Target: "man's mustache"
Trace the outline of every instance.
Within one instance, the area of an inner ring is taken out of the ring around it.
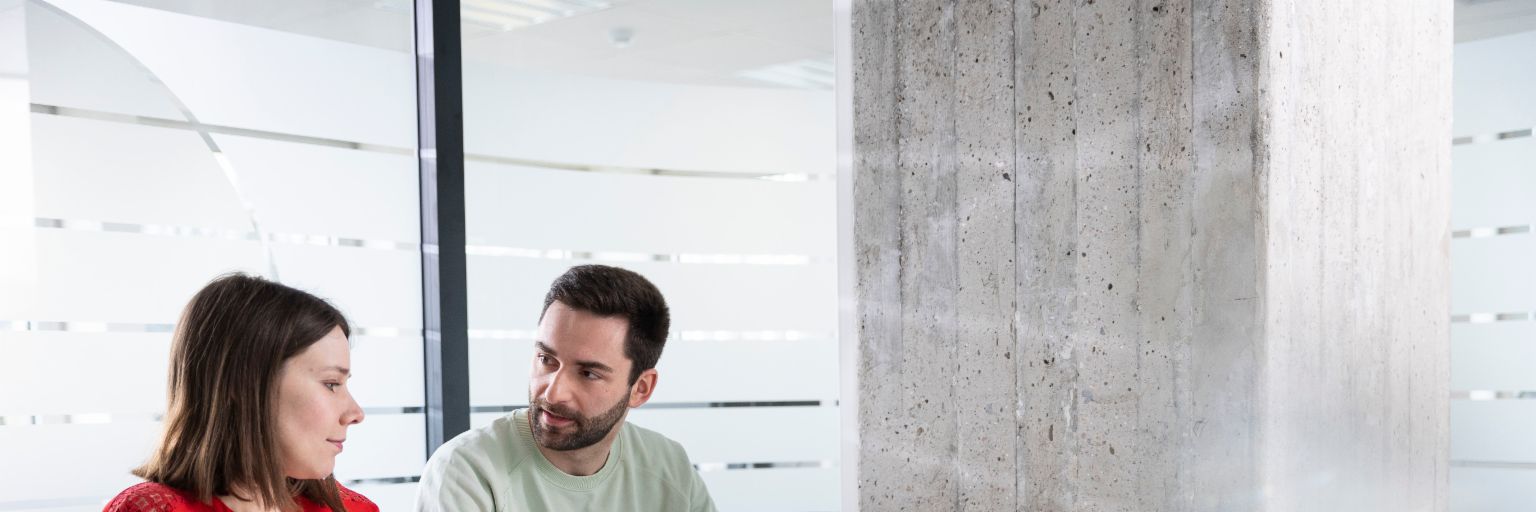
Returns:
[[[562,407],[553,406],[540,400],[536,400],[529,405],[537,411],[543,411],[551,413],[555,415],[576,421],[578,423],[582,423],[583,418],[575,411]]]

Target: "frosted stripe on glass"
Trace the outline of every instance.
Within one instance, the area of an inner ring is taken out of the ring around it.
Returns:
[[[829,263],[801,266],[737,265],[687,265],[664,263],[620,263],[615,265],[635,270],[654,282],[669,301],[674,331],[713,330],[742,331],[765,330],[795,330],[820,333],[835,333],[837,308],[833,265]],[[545,261],[470,255],[468,259],[469,326],[473,329],[502,329],[525,330],[536,326],[545,295],[551,282],[571,266],[587,262]]]
[[[1536,362],[1536,321],[1500,322],[1480,324],[1452,324],[1451,329],[1451,390],[1536,390],[1536,372],[1531,371],[1532,362]]]
[[[1511,235],[1471,239],[1459,239],[1452,243],[1452,269],[1451,298],[1452,312],[1457,314],[1526,311],[1536,309],[1536,266],[1530,263],[1536,259],[1536,235]]]
[[[153,237],[131,234],[82,232],[40,229],[35,231],[39,283],[43,283],[22,311],[0,311],[0,318],[162,324],[175,323],[183,307],[195,292],[216,276],[234,270],[261,272],[265,261],[256,242]],[[103,293],[108,285],[113,293]]]
[[[65,425],[9,426],[0,429],[0,454],[4,454],[4,463],[0,463],[0,496],[10,499],[44,500],[96,496],[108,497],[139,481],[128,472],[144,461],[158,440],[161,424],[152,422],[98,425]]]
[[[352,377],[348,384],[354,397],[362,407],[419,407],[424,405],[423,386],[422,339],[418,336],[380,337],[354,335],[351,355]]]
[[[118,48],[50,9],[29,7],[23,10],[26,14],[26,51],[32,102],[147,116],[177,118],[181,115],[163,86],[151,80],[150,76]]]
[[[173,324],[186,302],[199,289],[217,275],[236,270],[261,273],[265,261],[258,243],[250,241],[157,237],[129,234],[40,229],[35,231],[38,253],[39,281],[51,285],[38,288],[37,296],[21,311],[0,311],[0,319],[74,321],[144,324]],[[361,251],[350,248],[275,244],[273,248],[283,282],[330,299],[347,314],[354,325],[397,328],[409,331],[420,328],[419,254],[405,251]],[[123,293],[102,293],[105,282]]]
[[[316,294],[329,300],[344,312],[353,324],[372,327],[391,327],[420,330],[421,326],[421,266],[419,253],[403,251],[360,251],[351,248],[281,244],[273,244],[273,249],[281,279],[284,283]]]
[[[204,141],[193,132],[31,113],[33,135],[36,217],[191,226],[251,230],[248,216]]]
[[[1536,30],[1472,42],[1459,43],[1454,46],[1453,79],[1453,134],[1457,136],[1489,134],[1519,128],[1530,128],[1536,118],[1536,97],[1529,93],[1536,80],[1536,66],[1522,65],[1522,58],[1536,53]]]
[[[1536,463],[1536,443],[1530,443],[1531,432],[1536,432],[1536,400],[1515,400],[1469,401],[1458,400],[1451,403],[1451,460]]]
[[[631,410],[629,418],[636,425],[662,433],[683,446],[693,464],[788,463],[811,463],[819,466],[823,462],[836,460],[837,426],[835,421],[839,413],[835,407],[767,407],[762,408],[640,409]],[[476,413],[471,415],[471,429],[482,428],[510,413]],[[760,469],[726,469],[722,471],[708,470],[703,473],[753,471]],[[807,425],[767,422],[775,420],[807,421]],[[755,446],[761,437],[768,446]],[[797,442],[804,445],[788,447],[783,445]],[[829,424],[825,417],[831,417],[833,422]]]
[[[465,149],[470,153],[603,166],[741,172],[832,173],[836,158],[833,92],[761,87],[728,87],[682,84],[671,81],[627,80],[520,70],[469,58],[464,69]],[[578,35],[567,25],[550,33],[572,30],[569,40],[603,44]],[[466,42],[465,55],[476,54],[476,44],[498,39],[486,38]],[[495,56],[511,47],[483,48]],[[666,31],[652,31],[648,37],[667,37]],[[499,54],[490,61],[504,61]]]
[[[118,414],[138,420],[163,411],[171,333],[0,332],[0,372],[0,389],[14,390],[0,395],[0,416],[45,416],[87,414]],[[422,385],[421,340],[420,336],[393,337],[354,336],[352,355],[353,379],[348,383],[355,397],[364,408],[422,407]]]
[[[416,159],[409,155],[364,151],[228,135],[213,135],[215,140],[240,175],[242,188],[258,212],[264,229],[271,232],[306,233],[365,239],[419,243],[418,179]]]
[[[0,511],[13,512],[100,512],[108,500],[104,498],[91,497],[74,500],[58,501],[47,501],[35,502],[31,501],[17,502],[10,502],[0,501]],[[9,508],[10,503],[30,503],[41,504],[40,508],[23,506],[23,508]],[[53,504],[60,504],[54,507]]]
[[[1536,203],[1528,199],[1536,195],[1536,138],[1526,137],[1514,139],[1452,147],[1452,200],[1455,207],[1452,211],[1452,229],[1467,229],[1529,224],[1536,220]],[[1529,122],[1536,125],[1536,117]]]
[[[749,342],[677,341],[668,343],[658,365],[658,385],[651,401],[661,403],[692,402],[746,402],[812,400],[831,400],[836,399],[838,347],[835,341],[753,341]],[[531,341],[470,339],[471,404],[476,406],[523,404],[527,402],[528,378],[533,350]]]
[[[368,415],[363,422],[348,429],[345,450],[338,456],[335,471],[336,478],[343,481],[360,479],[387,478],[419,475],[425,463],[424,445],[425,435],[425,420],[423,414]]]
[[[415,141],[414,63],[410,54],[312,37],[300,37],[278,31],[132,5],[96,0],[49,0],[53,4],[84,20],[133,54],[161,79],[202,122],[297,134],[412,148]]]
[[[658,374],[669,380],[659,382],[652,399],[659,402],[760,401],[835,399],[838,393],[837,378],[838,345],[835,340],[794,342],[678,342],[669,346],[658,364]]]
[[[1450,510],[1456,512],[1528,512],[1531,503],[1536,503],[1536,471],[1524,469],[1480,468],[1452,467],[1450,471]]]
[[[470,417],[470,428],[473,429],[481,428],[489,425],[495,421],[495,420],[504,416],[509,413],[499,412],[492,413],[472,413]]]
[[[8,425],[0,428],[0,453],[6,453],[6,464],[0,464],[0,496],[26,496],[30,499],[64,498],[85,495],[110,495],[138,480],[127,473],[147,456],[161,428],[161,423],[150,421],[132,421],[97,425]],[[417,475],[424,461],[419,441],[425,438],[422,414],[372,415],[349,430],[347,449],[338,459],[337,476],[344,479],[383,478]],[[140,367],[137,378],[97,388],[103,399],[131,394],[142,394],[137,402],[106,410],[152,406],[156,410],[163,409],[164,372],[163,368]],[[47,397],[51,403],[60,392],[67,397],[71,390],[56,387],[68,385],[66,377],[39,379],[33,376],[30,381],[34,390],[40,382],[55,388],[46,393],[27,393],[23,400]],[[78,464],[75,459],[58,457],[63,453],[90,453],[90,464]],[[77,368],[65,375],[77,375],[84,370]],[[106,381],[94,377],[90,382],[98,383]],[[377,340],[359,340],[365,344]],[[419,384],[419,375],[411,381]],[[107,351],[103,357],[115,354]]]
[[[419,483],[411,482],[412,483],[389,484],[359,484],[348,488],[367,497],[377,505],[381,511],[406,511],[414,509],[415,497]]]
[[[839,506],[839,468],[828,468],[764,469],[758,470],[702,472],[702,477],[719,510],[733,512],[767,512],[836,510]]]
[[[466,197],[469,244],[661,253],[807,254],[827,259],[835,242],[834,212],[830,208],[834,186],[828,181],[789,183],[755,180],[691,178],[573,172],[477,162],[466,163]],[[603,247],[590,247],[598,241]]]
[[[168,357],[171,337],[169,333],[0,332],[0,391],[0,415],[45,415],[95,413],[145,413],[164,411]],[[19,427],[5,425],[1,430]]]
[[[829,461],[838,460],[838,409],[834,407],[745,407],[739,408],[665,409],[652,410],[643,408],[630,411],[629,422],[658,432],[682,443],[694,463],[784,462]]]

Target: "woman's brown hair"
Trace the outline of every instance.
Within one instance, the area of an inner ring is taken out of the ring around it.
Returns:
[[[167,413],[162,441],[147,463],[132,472],[145,479],[190,493],[206,504],[222,494],[253,501],[264,507],[289,511],[298,509],[293,497],[301,495],[338,512],[344,512],[333,475],[321,480],[295,480],[284,475],[277,436],[276,385],[285,361],[298,354],[338,327],[350,338],[350,327],[341,312],[324,300],[303,291],[249,275],[231,274],[214,279],[191,299],[176,326],[170,360]]]

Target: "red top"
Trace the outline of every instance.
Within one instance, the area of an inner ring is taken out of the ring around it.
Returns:
[[[230,512],[229,508],[220,500],[214,499],[212,505],[199,502],[191,494],[157,483],[145,482],[133,486],[123,491],[106,505],[103,512]],[[348,512],[378,512],[379,508],[367,498],[338,484],[338,488],[342,503]],[[328,508],[302,497],[295,497],[303,512],[331,512]]]

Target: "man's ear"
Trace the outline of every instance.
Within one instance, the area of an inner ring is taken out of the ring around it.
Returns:
[[[631,386],[628,407],[635,408],[645,404],[651,398],[656,386],[658,374],[654,368],[645,370],[640,375],[634,384]]]

